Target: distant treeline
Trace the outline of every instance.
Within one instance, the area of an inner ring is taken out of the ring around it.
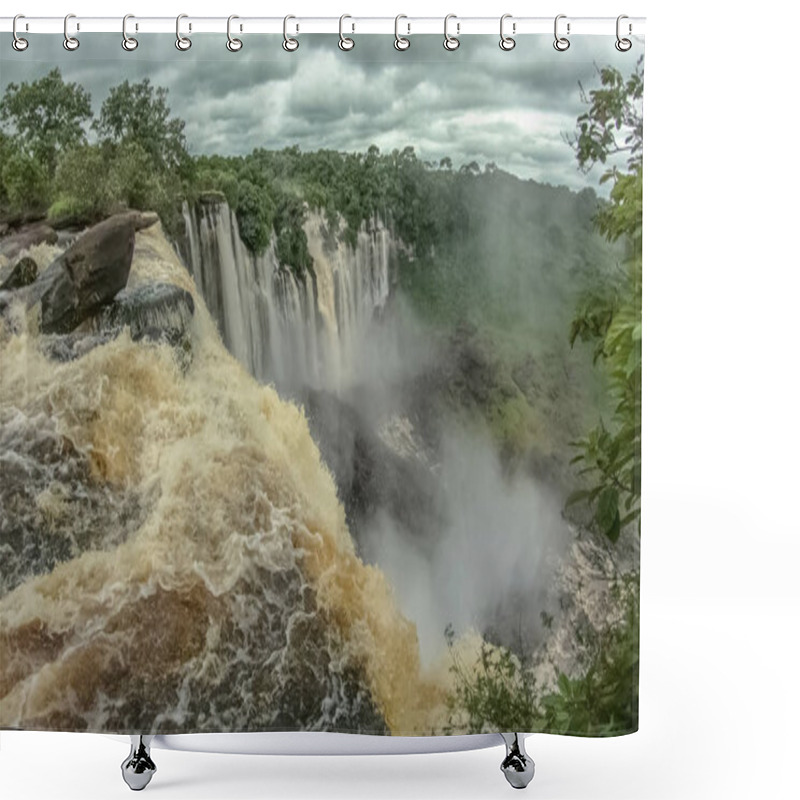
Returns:
[[[113,86],[95,117],[90,96],[81,85],[65,82],[57,68],[31,83],[9,84],[0,102],[0,212],[6,220],[46,215],[56,224],[90,223],[124,207],[158,211],[169,233],[180,234],[182,201],[194,202],[206,192],[221,192],[237,215],[242,239],[254,253],[264,252],[274,232],[280,261],[297,272],[311,265],[302,225],[305,206],[325,212],[333,232],[352,243],[362,222],[377,214],[420,254],[464,236],[476,222],[475,192],[501,183],[528,209],[536,192],[555,192],[543,206],[550,209],[555,194],[570,195],[565,189],[557,190],[514,178],[491,163],[481,166],[475,161],[456,168],[449,157],[436,162],[419,160],[412,146],[383,154],[373,145],[364,154],[331,151],[301,152],[298,146],[277,150],[259,148],[244,157],[193,156],[188,153],[183,121],[173,116],[167,103],[167,90],[144,81]],[[580,194],[582,228],[588,226],[598,200],[590,188]]]

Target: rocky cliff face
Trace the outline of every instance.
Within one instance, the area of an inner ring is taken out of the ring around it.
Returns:
[[[281,388],[309,387],[337,392],[350,386],[358,377],[359,351],[371,319],[382,310],[389,296],[390,278],[399,243],[377,217],[361,225],[354,249],[329,234],[323,215],[309,210],[304,228],[313,262],[312,270],[299,275],[277,259],[274,238],[264,255],[253,256],[240,239],[236,216],[223,200],[211,196],[193,207],[184,206],[186,237],[181,246],[182,254],[230,351],[262,382],[271,381]]]

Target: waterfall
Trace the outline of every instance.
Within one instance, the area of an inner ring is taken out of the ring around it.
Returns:
[[[305,386],[340,392],[359,379],[360,352],[376,313],[384,307],[389,295],[390,263],[395,256],[397,245],[390,232],[377,217],[361,224],[355,248],[329,236],[324,215],[309,210],[304,227],[314,268],[300,276],[278,261],[274,235],[265,253],[254,257],[241,240],[235,214],[221,198],[205,198],[193,206],[184,203],[183,215],[187,232],[181,253],[218,326],[229,351],[261,382],[272,382],[284,390]]]
[[[302,410],[256,380],[224,348],[196,286],[157,225],[137,233],[130,281],[139,288],[166,283],[193,295],[190,367],[179,369],[173,347],[121,335],[63,364],[47,359],[37,332],[12,333],[0,328],[0,494],[0,728],[170,733],[283,730],[326,730],[377,735],[446,734],[446,692],[453,690],[446,651],[430,668],[421,663],[415,625],[402,615],[383,571],[358,557],[331,473],[322,462]],[[271,260],[243,260],[229,212],[201,215],[187,245],[231,269],[211,282],[220,309],[229,314],[236,293],[248,302],[224,326],[238,348],[250,330],[268,331],[267,310],[278,310],[276,328],[283,333],[312,310],[300,283],[267,271]],[[462,638],[463,659],[476,663],[481,641],[474,635]],[[270,351],[271,343],[255,337],[247,353],[255,360]],[[298,354],[309,344],[309,337],[293,341]]]

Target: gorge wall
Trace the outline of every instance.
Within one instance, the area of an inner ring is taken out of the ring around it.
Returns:
[[[351,384],[359,372],[359,349],[369,321],[384,308],[389,295],[390,279],[399,244],[378,217],[363,223],[357,234],[356,247],[349,247],[330,233],[323,214],[309,209],[304,228],[313,262],[312,270],[298,274],[278,261],[274,236],[266,252],[255,257],[241,241],[236,215],[224,200],[208,197],[191,206],[184,205],[185,237],[179,248],[231,353],[261,382],[273,382],[282,389],[306,387],[339,391]]]

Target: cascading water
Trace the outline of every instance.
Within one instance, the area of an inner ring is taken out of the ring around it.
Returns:
[[[237,357],[260,382],[273,382],[282,389],[305,387],[340,392],[358,379],[361,348],[374,315],[384,307],[389,295],[391,265],[398,244],[380,220],[375,217],[359,229],[355,248],[328,236],[326,222],[321,213],[309,211],[304,227],[313,264],[312,271],[299,275],[278,261],[274,237],[264,253],[254,257],[240,238],[236,217],[225,201],[212,196],[191,207],[186,203],[183,210],[186,232],[183,256],[232,354]]]
[[[430,669],[420,663],[416,628],[400,611],[384,573],[358,558],[331,475],[322,463],[302,410],[254,380],[223,346],[203,302],[158,225],[138,233],[129,282],[130,290],[165,282],[192,295],[195,312],[190,321],[190,365],[181,362],[166,342],[134,341],[128,331],[78,358],[60,363],[47,359],[38,332],[10,331],[0,322],[0,489],[0,564],[0,727],[57,730],[187,732],[314,730],[422,735],[441,728],[447,720],[445,697],[451,683],[445,660]],[[225,291],[253,285],[252,261],[238,261],[241,270],[222,277]],[[252,304],[228,329],[240,334],[254,320]],[[476,653],[478,639],[463,638],[464,652]],[[218,249],[223,258],[233,259],[233,244]],[[210,246],[200,235],[192,246]]]

